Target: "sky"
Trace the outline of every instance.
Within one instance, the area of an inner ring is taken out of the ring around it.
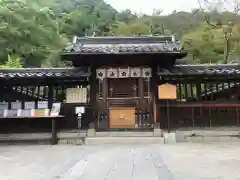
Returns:
[[[192,9],[199,8],[198,0],[106,0],[104,1],[111,5],[116,9],[119,11],[126,9],[130,9],[134,12],[140,13],[151,14],[153,11],[153,9],[163,9],[163,13],[161,14],[169,14],[173,12],[174,10],[181,11],[191,11]],[[228,1],[224,0],[225,2],[224,7],[226,7],[230,5],[234,1],[238,1],[236,0],[226,0]],[[218,1],[219,3],[219,0],[210,0],[215,2]],[[202,1],[204,0],[200,0]]]

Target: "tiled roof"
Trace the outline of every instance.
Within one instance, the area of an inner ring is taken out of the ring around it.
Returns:
[[[39,78],[56,77],[54,78],[60,77],[58,78],[65,77],[85,77],[90,76],[90,73],[85,70],[81,68],[18,68],[14,69],[6,68],[0,68],[0,79],[23,78]]]
[[[158,73],[160,75],[240,75],[240,64],[231,64],[225,65],[227,64],[216,65],[203,64],[199,65],[176,65],[172,68],[170,69],[163,69],[162,67]]]
[[[90,37],[78,38],[76,42],[70,44],[63,50],[62,54],[98,54],[128,54],[133,53],[137,54],[146,53],[182,53],[182,51],[181,46],[179,41],[173,41],[171,36],[167,36],[163,37],[159,36],[153,37],[155,36],[139,37],[116,37],[112,36],[114,37]]]

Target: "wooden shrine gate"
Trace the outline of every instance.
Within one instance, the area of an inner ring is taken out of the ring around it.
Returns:
[[[127,129],[152,128],[153,124],[152,106],[152,102],[150,86],[151,68],[145,68],[135,67],[133,68],[128,67],[126,68],[116,68],[98,69],[97,72],[98,85],[97,96],[97,109],[98,113],[97,122],[97,129]]]

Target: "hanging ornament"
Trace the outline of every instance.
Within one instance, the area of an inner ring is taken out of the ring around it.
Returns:
[[[143,68],[142,71],[142,77],[147,78],[152,77],[152,73],[151,68]]]
[[[130,69],[128,68],[119,68],[119,72],[118,70],[119,74],[119,76],[117,77],[122,78],[128,78],[130,75]]]
[[[106,76],[106,69],[98,69],[97,68],[96,73],[97,78],[103,80]]]
[[[111,68],[107,70],[107,77],[110,78],[117,78],[118,77],[118,73],[117,69],[113,68]]]

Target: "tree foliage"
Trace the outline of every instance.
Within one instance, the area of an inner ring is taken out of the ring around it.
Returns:
[[[175,11],[168,15],[161,15],[162,9],[157,9],[150,15],[132,13],[129,9],[119,12],[102,0],[5,0],[0,0],[0,64],[6,65],[9,61],[9,57],[18,57],[24,67],[52,67],[65,65],[59,61],[59,51],[71,40],[73,36],[107,36],[111,35],[122,36],[157,35],[175,35],[177,39],[181,40],[184,48],[190,54],[185,58],[190,63],[223,63],[224,61],[226,44],[223,30],[228,21],[229,17],[232,17],[233,23],[232,32],[233,36],[229,37],[228,48],[230,61],[239,59],[240,53],[240,17],[238,12],[219,12],[214,9],[209,10],[203,14],[201,9],[193,9],[191,13],[185,12],[179,12]],[[213,26],[209,26],[210,21]]]

